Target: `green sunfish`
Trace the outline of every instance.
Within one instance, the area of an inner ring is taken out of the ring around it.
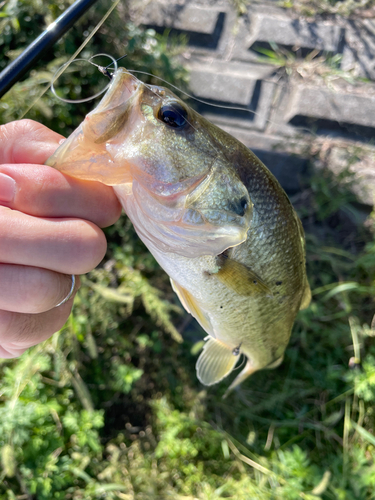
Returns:
[[[230,386],[229,391],[257,370],[277,367],[282,361],[297,312],[309,304],[311,295],[305,271],[305,249],[303,228],[287,196],[273,175],[247,147],[197,113],[166,88],[144,84],[121,67],[115,73],[108,91],[99,104],[46,163],[65,173],[83,179],[99,181],[112,186],[139,236],[171,279],[172,286],[186,310],[194,316],[208,335],[196,365],[198,379],[205,385],[215,384],[231,373],[242,353],[247,359],[246,365]]]

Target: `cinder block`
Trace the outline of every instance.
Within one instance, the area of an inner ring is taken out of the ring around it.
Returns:
[[[332,146],[327,163],[328,166],[336,175],[346,170],[353,174],[352,183],[350,183],[350,188],[360,202],[371,207],[375,204],[375,148],[363,147],[364,148],[349,146]]]
[[[282,46],[307,48],[312,50],[316,49],[331,52],[338,52],[343,35],[341,26],[326,22],[309,22],[303,19],[296,19],[286,16],[273,16],[259,13],[253,18],[250,29],[251,31],[248,41],[251,45],[255,42],[267,42],[272,41]]]
[[[290,93],[289,108],[285,116],[285,121],[293,125],[305,127],[310,126],[319,134],[346,136],[358,139],[374,136],[375,132],[375,87],[371,85],[334,91],[326,87],[315,87],[298,85]]]
[[[160,32],[170,29],[176,33],[182,33],[187,35],[189,45],[193,50],[191,51],[200,53],[216,51],[218,55],[225,52],[230,36],[230,26],[233,22],[234,14],[228,4],[220,5],[210,5],[192,4],[188,2],[162,1],[151,1],[144,10],[141,22],[145,25],[153,28]]]
[[[352,20],[347,22],[345,42],[341,64],[341,68],[346,71],[352,70],[354,75],[370,79],[375,81],[375,21],[371,19],[365,19],[363,20]]]
[[[341,53],[344,39],[344,29],[340,26],[328,21],[314,22],[310,22],[304,19],[297,19],[290,16],[281,14],[279,10],[258,6],[250,11],[248,19],[243,19],[240,25],[233,52],[233,58],[241,60],[255,61],[263,55],[252,49],[252,47],[268,45],[269,42],[273,42],[278,46],[292,50],[298,50],[301,57],[305,56],[306,52],[310,52],[315,49],[326,52],[335,53]]]
[[[190,88],[192,92],[197,98],[207,101],[211,105],[206,105],[202,103],[197,104],[198,111],[219,126],[227,124],[236,124],[241,127],[247,128],[264,129],[267,122],[274,92],[275,85],[272,79],[273,69],[266,65],[253,65],[233,62],[215,61],[208,63],[202,60],[192,62],[189,66],[191,71]],[[225,108],[219,106],[230,106]],[[242,110],[235,108],[244,108]]]
[[[144,12],[142,20],[144,24],[152,25],[165,28],[174,28],[178,30],[207,34],[212,34],[215,28],[219,16],[222,10],[214,7],[205,7],[200,5],[184,4],[179,4],[172,2],[164,2],[154,1],[149,3]]]
[[[207,61],[194,62],[189,64],[190,74],[190,88],[196,96],[203,99],[207,99],[246,106],[250,104],[254,92],[254,88],[258,80],[262,80],[271,76],[274,69],[264,65],[251,65],[232,62],[220,61],[212,61],[208,64]]]

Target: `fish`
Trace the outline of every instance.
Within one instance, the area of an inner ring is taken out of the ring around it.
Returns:
[[[87,115],[81,124],[50,157],[47,164],[70,176],[103,183],[112,187],[141,239],[170,278],[172,286],[184,307],[199,323],[207,335],[196,365],[197,377],[203,385],[210,386],[221,381],[233,371],[242,355],[246,358],[246,364],[229,387],[227,393],[258,370],[275,368],[282,362],[298,310],[308,307],[311,295],[306,273],[305,240],[302,224],[285,192],[272,174],[250,149],[196,112],[167,88],[143,83],[124,68],[118,68],[114,74],[109,88],[97,107]]]

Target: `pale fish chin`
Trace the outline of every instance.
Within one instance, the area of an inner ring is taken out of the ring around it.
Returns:
[[[145,188],[135,181],[131,184],[114,186],[114,189],[128,216],[132,222],[140,238],[151,250],[155,249],[159,252],[168,252],[191,258],[207,255],[218,255],[228,248],[238,245],[246,240],[248,227],[241,227],[234,224],[218,225],[202,220],[195,221],[184,222],[183,218],[186,211],[183,203],[185,196],[173,207],[164,205],[155,197],[150,195]]]

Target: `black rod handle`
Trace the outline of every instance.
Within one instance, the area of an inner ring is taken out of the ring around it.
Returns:
[[[0,74],[0,98],[36,63],[44,52],[66,33],[65,32],[98,0],[78,0],[68,8],[64,13],[48,26],[46,30],[27,47],[24,52],[8,65]]]

